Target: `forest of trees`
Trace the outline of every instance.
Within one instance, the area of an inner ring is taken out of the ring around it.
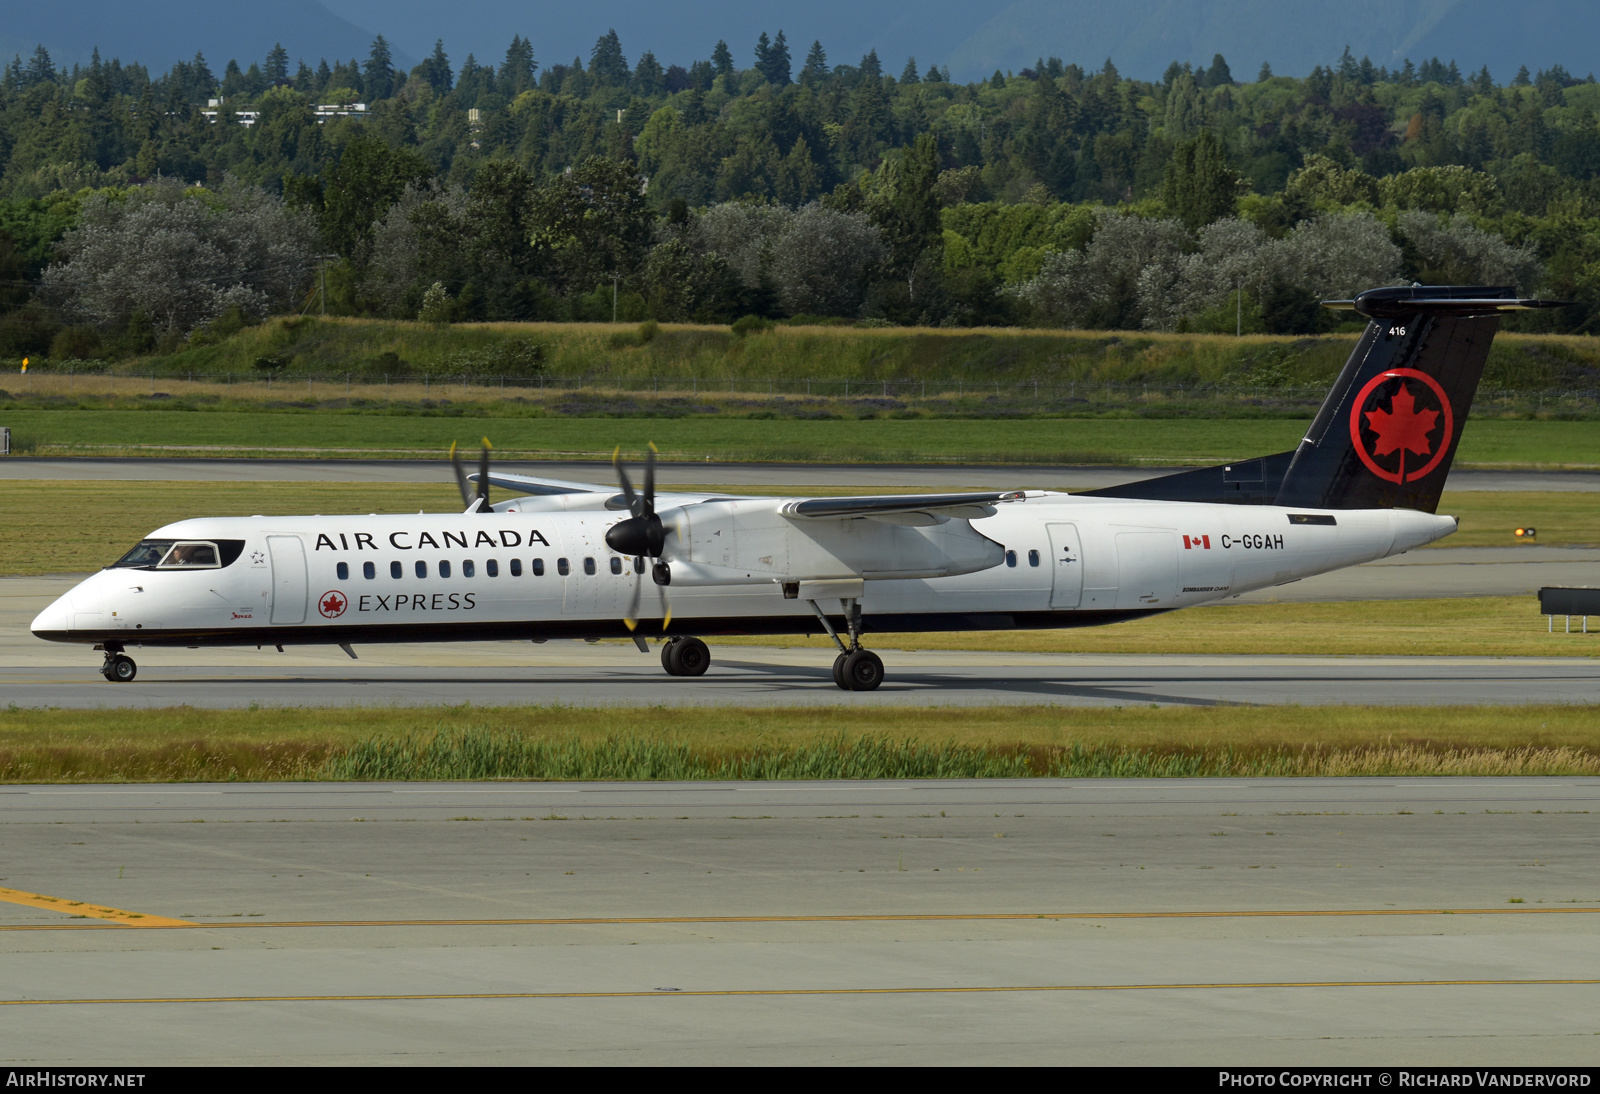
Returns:
[[[936,65],[886,65],[874,51],[850,64],[765,33],[740,60],[724,41],[686,68],[643,53],[631,62],[614,30],[572,63],[542,63],[520,35],[501,59],[452,61],[443,44],[409,73],[397,70],[381,36],[365,60],[293,64],[284,49],[216,74],[202,56],[159,75],[118,59],[58,70],[42,47],[0,73],[0,353],[79,357],[169,350],[222,315],[245,321],[306,306],[325,279],[329,312],[437,321],[527,319],[731,321],[738,318],[960,326],[1005,324],[1196,330],[1313,331],[1333,322],[1316,299],[1398,281],[1506,283],[1578,303],[1520,323],[1590,333],[1600,318],[1600,85],[1555,67],[1502,82],[1435,59],[1391,71],[1348,53],[1305,77],[1236,78],[1221,55],[1202,68],[1175,64],[1154,83],[1043,58],[1030,69],[957,85]]]

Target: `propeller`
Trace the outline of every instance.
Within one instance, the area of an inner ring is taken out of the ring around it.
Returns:
[[[613,462],[631,515],[608,529],[604,537],[607,545],[620,554],[652,559],[651,573],[654,584],[658,587],[664,619],[663,630],[671,623],[671,611],[666,591],[671,579],[670,567],[662,558],[667,530],[655,509],[655,461],[657,450],[652,442],[647,452],[642,493],[636,491],[620,458],[620,445],[614,453]],[[638,568],[639,577],[624,621],[631,631],[637,626],[642,597],[643,570]]]
[[[476,488],[469,482],[458,455],[456,443],[452,442],[450,457],[461,495],[467,513],[487,513],[492,511],[489,502],[489,465],[491,444],[485,436],[482,442]]]

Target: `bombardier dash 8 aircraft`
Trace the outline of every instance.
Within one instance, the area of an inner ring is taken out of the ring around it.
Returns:
[[[1435,512],[1502,311],[1560,304],[1520,299],[1507,287],[1378,288],[1330,305],[1355,310],[1370,322],[1302,442],[1292,451],[1080,494],[1039,491],[861,497],[782,498],[656,492],[652,451],[638,491],[619,461],[620,488],[491,472],[486,443],[477,475],[455,468],[466,511],[444,514],[187,519],[156,530],[119,560],[52,603],[31,625],[36,637],[101,649],[108,681],[133,681],[132,646],[340,645],[418,641],[631,637],[646,652],[645,635],[661,635],[663,667],[674,676],[700,676],[711,662],[703,636],[827,633],[838,647],[833,680],[845,690],[872,690],[883,681],[883,663],[861,640],[870,632],[1060,628],[1112,623],[1217,600],[1404,552],[1454,532],[1458,522]],[[491,484],[522,495],[490,506]]]

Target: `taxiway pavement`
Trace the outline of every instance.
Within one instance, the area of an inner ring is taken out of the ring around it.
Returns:
[[[5,967],[0,1055],[7,1064],[304,1063],[626,1063],[1593,1064],[1600,998],[1600,861],[1591,853],[1600,779],[1068,780],[849,783],[50,786],[0,788],[0,947]]]
[[[664,462],[657,468],[664,489],[676,484],[719,484],[731,486],[774,487],[944,489],[1098,489],[1186,469],[1156,467],[1047,467],[1018,465],[758,463]],[[0,461],[0,480],[438,482],[444,487],[454,486],[449,466],[445,460],[278,460],[147,458],[12,457]],[[1600,471],[1455,470],[1450,473],[1450,490],[1594,492],[1600,489]],[[569,461],[500,461],[495,466],[505,472],[610,485],[615,475],[607,462]]]

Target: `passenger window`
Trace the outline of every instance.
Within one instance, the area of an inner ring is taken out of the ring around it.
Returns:
[[[404,575],[401,561],[392,561],[390,565],[390,573],[392,579],[400,579]]]
[[[510,571],[510,575],[514,577],[520,577],[522,574],[522,563],[520,559],[514,558],[509,562]]]
[[[596,573],[596,567],[595,560],[591,557],[584,557],[583,567],[585,575],[592,576]]]
[[[545,572],[545,566],[543,558],[534,558],[531,563],[532,571],[533,576],[543,576]]]
[[[451,575],[451,563],[447,560],[440,560],[438,566],[438,573],[441,578],[449,578]]]
[[[376,572],[375,564],[370,561],[363,562],[363,575],[366,580],[374,580]]]
[[[421,560],[417,560],[414,569],[417,578],[427,578],[427,565],[425,561]]]
[[[475,564],[473,560],[464,560],[462,564],[462,575],[466,578],[470,578],[475,576]]]
[[[622,574],[622,561],[620,557],[612,557],[610,560],[610,569],[612,574],[617,575]]]
[[[644,556],[635,556],[633,560],[633,568],[636,574],[643,574],[645,571],[645,565]]]
[[[336,572],[338,580],[343,581],[348,580],[349,574],[349,568],[346,562],[340,561],[336,566]]]
[[[486,574],[490,577],[497,577],[499,572],[497,559],[488,559],[486,562]]]
[[[1017,554],[1015,550],[1007,550],[1005,553],[1005,559],[1007,567],[1013,568],[1017,566]]]
[[[1035,549],[1031,549],[1028,553],[1028,559],[1030,567],[1038,567],[1040,564],[1040,552]]]
[[[567,576],[569,573],[569,564],[567,559],[563,557],[557,559],[557,571],[560,576]]]

